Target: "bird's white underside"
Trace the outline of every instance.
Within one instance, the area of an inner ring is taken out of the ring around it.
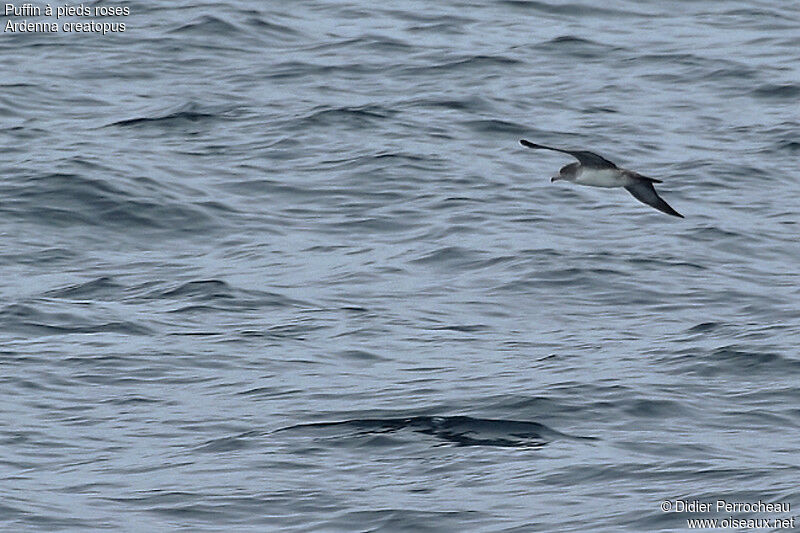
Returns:
[[[578,184],[583,185],[608,188],[619,187],[623,186],[627,184],[627,179],[619,169],[607,169],[581,168],[574,182]]]

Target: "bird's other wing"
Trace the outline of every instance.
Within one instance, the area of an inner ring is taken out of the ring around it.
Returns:
[[[651,181],[637,179],[630,184],[625,186],[625,189],[629,191],[636,199],[646,204],[651,206],[660,211],[673,216],[684,218],[681,214],[676,211],[663,200],[657,193]]]
[[[568,154],[574,156],[584,167],[601,169],[608,168],[617,168],[617,166],[612,162],[595,153],[587,151],[577,151],[561,149],[533,143],[524,139],[520,140],[520,144],[526,147],[534,149],[544,149],[556,151]]]

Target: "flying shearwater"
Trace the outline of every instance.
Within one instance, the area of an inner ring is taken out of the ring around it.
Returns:
[[[594,153],[587,151],[573,151],[536,144],[523,139],[519,141],[523,146],[534,149],[543,149],[561,152],[571,155],[576,158],[579,162],[569,164],[560,169],[559,175],[551,178],[551,182],[562,180],[582,185],[608,188],[623,187],[638,200],[664,213],[682,218],[685,218],[659,197],[652,183],[662,183],[662,181],[642,175],[636,172],[621,168],[610,161]]]

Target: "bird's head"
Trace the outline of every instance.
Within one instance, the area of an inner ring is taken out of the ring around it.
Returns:
[[[561,168],[558,176],[554,176],[551,178],[551,182],[554,182],[558,180],[570,181],[574,181],[577,176],[577,171],[580,163],[571,163]]]

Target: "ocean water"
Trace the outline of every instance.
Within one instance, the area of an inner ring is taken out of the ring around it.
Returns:
[[[11,531],[685,531],[691,518],[789,518],[800,513],[800,165],[800,6],[788,1],[488,1],[484,2],[250,1],[211,3],[120,1],[130,9],[125,33],[1,33],[0,45],[0,529]],[[521,139],[595,151],[619,164],[662,180],[658,191],[685,219],[672,218],[640,203],[623,190],[586,188],[548,181],[570,156],[519,147]],[[680,512],[680,501],[789,503],[791,512]]]

